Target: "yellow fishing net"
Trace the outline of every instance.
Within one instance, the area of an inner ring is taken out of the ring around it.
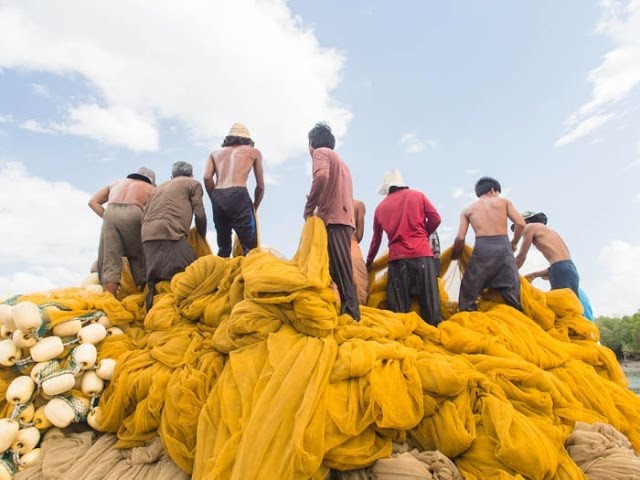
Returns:
[[[606,422],[627,436],[637,451],[640,447],[640,399],[627,388],[627,381],[612,352],[598,343],[598,329],[581,316],[579,300],[568,290],[541,292],[523,280],[521,294],[524,312],[513,310],[489,292],[479,303],[479,311],[458,313],[441,284],[444,319],[437,329],[425,323],[415,313],[397,314],[376,307],[385,306],[386,258],[377,261],[371,274],[371,294],[359,324],[339,314],[338,299],[330,288],[326,232],[321,221],[313,216],[305,224],[297,254],[290,260],[281,259],[266,251],[254,250],[245,258],[225,259],[204,255],[171,281],[159,286],[153,308],[145,315],[142,293],[131,295],[118,302],[107,294],[85,296],[72,289],[56,292],[56,300],[77,311],[104,310],[116,325],[132,322],[125,335],[109,337],[99,345],[99,358],[117,358],[116,372],[101,398],[98,420],[101,429],[117,433],[119,447],[134,447],[158,434],[168,454],[179,467],[197,479],[325,478],[331,468],[345,470],[360,468],[391,455],[393,441],[411,440],[421,450],[438,450],[453,460],[466,479],[585,479],[582,470],[571,460],[564,445],[576,422]],[[443,273],[451,267],[450,251],[441,257]],[[457,265],[463,270],[471,252],[468,248]],[[51,322],[59,322],[66,312],[53,314]],[[0,391],[7,380],[0,377]]]

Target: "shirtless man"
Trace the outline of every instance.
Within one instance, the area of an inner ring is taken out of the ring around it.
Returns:
[[[99,216],[103,218],[98,257],[98,274],[103,288],[115,296],[120,282],[121,274],[122,256],[128,259],[133,277],[137,286],[142,287],[145,282],[145,269],[141,238],[141,225],[143,209],[155,187],[155,172],[145,167],[141,167],[138,172],[128,175],[126,179],[117,180],[95,193],[88,202],[89,207]],[[108,202],[107,208],[102,206]]]
[[[205,188],[211,199],[215,226],[217,234],[218,257],[230,257],[232,248],[232,229],[237,233],[245,255],[252,249],[258,247],[255,214],[264,196],[264,184],[261,152],[255,148],[249,132],[245,126],[235,122],[222,144],[223,148],[209,155],[206,166],[204,177]],[[253,203],[246,188],[248,175],[253,168],[256,182]]]
[[[569,288],[579,297],[579,277],[578,272],[571,258],[568,248],[560,235],[555,231],[546,226],[547,216],[541,212],[537,213],[526,211],[522,215],[526,223],[524,230],[522,244],[515,260],[519,269],[524,264],[527,254],[532,244],[541,252],[550,265],[547,269],[529,274],[524,277],[531,281],[538,277],[548,277],[552,289]]]
[[[366,266],[360,246],[364,233],[364,219],[366,211],[365,205],[362,201],[354,199],[353,202],[355,229],[351,241],[351,253],[353,268],[353,278],[356,291],[360,305],[366,305],[368,298],[368,274]]]
[[[473,228],[476,238],[472,256],[461,283],[459,298],[459,311],[475,311],[477,297],[484,288],[490,288],[499,292],[508,305],[521,310],[518,268],[513,254],[522,235],[526,222],[508,199],[500,196],[501,187],[498,181],[489,177],[481,177],[475,185],[475,191],[478,199],[463,210],[460,219],[460,227],[453,246],[452,258],[457,259],[463,251],[465,238],[470,223]],[[515,224],[514,236],[510,243],[507,234],[507,217]]]

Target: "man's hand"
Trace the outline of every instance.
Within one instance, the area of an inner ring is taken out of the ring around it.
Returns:
[[[538,276],[534,273],[530,273],[524,276],[524,277],[527,281],[532,282]]]
[[[518,242],[514,242],[513,240],[511,241],[512,251],[515,253],[517,250],[518,246]]]

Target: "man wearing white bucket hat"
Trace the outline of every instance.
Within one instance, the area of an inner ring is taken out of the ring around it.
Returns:
[[[155,174],[150,168],[142,167],[137,172],[128,175],[126,179],[117,180],[95,193],[89,201],[90,208],[103,219],[98,255],[97,270],[103,288],[115,296],[121,279],[122,257],[127,257],[136,286],[141,287],[145,282],[145,267],[142,249],[141,234],[142,211],[155,187]],[[102,206],[108,202],[107,208]]]
[[[204,177],[205,188],[211,199],[214,222],[217,234],[218,257],[230,257],[232,249],[232,230],[236,232],[245,255],[252,249],[257,247],[258,241],[255,213],[261,203],[264,193],[264,183],[261,151],[255,148],[248,129],[242,123],[234,123],[222,144],[223,148],[209,155],[206,166]],[[253,169],[256,183],[253,202],[246,188],[248,175]]]
[[[349,169],[334,150],[335,138],[329,126],[318,122],[308,134],[309,150],[313,163],[313,180],[304,211],[304,219],[315,214],[323,220],[327,231],[330,274],[337,287],[341,302],[341,314],[346,313],[356,320],[360,320],[359,302],[354,284],[351,251],[351,240],[355,227],[354,218],[352,178]]]
[[[409,312],[411,305],[411,295],[417,296],[420,308],[420,316],[431,325],[437,326],[441,320],[441,310],[436,267],[429,240],[430,234],[434,232],[442,221],[438,211],[422,192],[407,187],[399,170],[391,170],[385,174],[383,183],[377,193],[387,196],[377,207],[374,215],[373,234],[367,259],[367,267],[372,264],[379,249],[383,231],[387,234],[389,246],[389,259],[387,279],[387,307],[394,312]]]

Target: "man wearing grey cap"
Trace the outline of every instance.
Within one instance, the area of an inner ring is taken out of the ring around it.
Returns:
[[[126,179],[120,179],[101,189],[93,195],[89,201],[90,208],[103,219],[103,224],[100,239],[98,258],[98,274],[103,288],[115,296],[120,282],[121,274],[122,257],[127,257],[136,286],[142,287],[145,282],[145,268],[142,250],[141,233],[142,211],[155,187],[155,174],[150,168],[142,167],[136,173],[129,174]],[[104,207],[105,202],[109,204]]]

